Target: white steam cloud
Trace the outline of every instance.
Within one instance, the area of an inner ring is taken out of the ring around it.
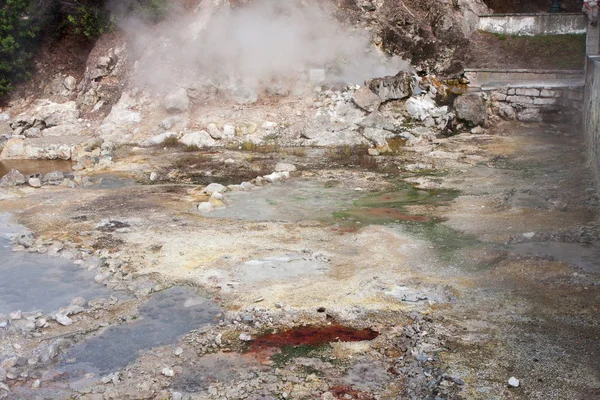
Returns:
[[[362,83],[367,78],[397,74],[400,70],[410,70],[409,63],[397,57],[388,57],[372,44],[369,33],[359,28],[348,28],[332,17],[330,11],[314,2],[309,3],[292,0],[258,0],[244,6],[232,7],[225,0],[204,0],[193,15],[172,19],[158,27],[149,28],[129,20],[123,27],[132,40],[135,48],[143,54],[136,64],[137,74],[142,83],[157,89],[186,85],[190,86],[207,85],[229,90],[242,86],[257,90],[275,85],[289,90],[306,81],[309,69],[326,69],[328,83]]]

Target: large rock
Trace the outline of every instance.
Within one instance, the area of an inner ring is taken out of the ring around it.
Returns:
[[[21,174],[18,170],[14,169],[11,169],[8,174],[7,174],[0,179],[0,187],[10,187],[25,184],[26,180],[23,174]]]
[[[187,111],[189,108],[190,102],[185,88],[179,88],[165,96],[163,104],[165,109],[169,112],[174,112],[174,113]]]
[[[434,101],[429,97],[425,95],[420,97],[412,97],[407,100],[405,106],[407,112],[413,120],[423,121],[430,116],[432,111],[436,109],[436,105]]]
[[[136,101],[133,97],[126,93],[123,93],[118,103],[113,106],[110,113],[104,120],[100,128],[102,134],[107,136],[111,135],[115,136],[115,141],[135,128],[141,121],[141,114],[133,109],[138,105]]]
[[[454,102],[454,107],[457,118],[461,120],[470,126],[483,125],[486,120],[486,106],[484,100],[477,93],[469,93],[457,97]]]
[[[379,96],[375,94],[372,90],[365,86],[361,86],[354,94],[352,99],[354,103],[360,108],[370,113],[376,111],[381,103]]]
[[[79,112],[75,101],[71,101],[60,104],[61,103],[55,103],[48,100],[39,100],[35,108],[32,113],[35,118],[42,120],[45,122],[46,127],[50,127],[62,125],[76,125],[78,122]]]
[[[391,100],[400,100],[411,96],[413,92],[413,87],[414,83],[411,74],[407,72],[401,72],[395,76],[389,76],[367,80],[365,83],[373,93],[377,94],[381,101],[383,102]]]
[[[0,155],[0,159],[56,159],[69,160],[83,148],[86,141],[90,139],[82,136],[71,136],[67,137],[47,137],[31,139],[13,138],[7,141],[5,147]]]
[[[180,142],[187,146],[195,146],[199,148],[209,147],[213,147],[217,145],[217,142],[210,136],[208,132],[204,131],[200,131],[198,132],[193,132],[185,134],[180,140]]]

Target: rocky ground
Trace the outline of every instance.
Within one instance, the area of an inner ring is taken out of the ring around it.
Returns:
[[[16,238],[14,250],[46,253],[71,258],[94,273],[96,282],[114,290],[112,299],[80,303],[51,315],[5,315],[2,330],[2,396],[18,393],[26,398],[411,398],[590,398],[598,394],[597,345],[598,294],[597,197],[584,173],[580,133],[568,127],[506,123],[486,135],[465,134],[401,149],[397,154],[358,157],[351,166],[332,151],[287,149],[235,150],[180,152],[199,158],[197,169],[179,169],[173,151],[120,149],[113,167],[100,176],[113,179],[103,186],[92,173],[88,190],[65,185],[3,189],[2,207],[35,234]],[[135,361],[104,374],[89,373],[82,381],[54,371],[78,344],[88,342],[109,327],[134,325],[147,299],[173,285],[191,287],[221,310],[210,321],[164,346],[143,349]],[[304,200],[282,194],[283,212],[268,219],[277,198],[261,207],[262,195],[278,188],[292,192],[299,182],[314,182],[301,194],[333,203],[324,193],[334,189],[336,198],[349,199],[335,212],[319,213],[319,207],[299,206],[306,214],[295,214],[295,204]],[[231,183],[247,179],[247,187],[218,188],[223,197],[208,193],[194,180],[227,169],[231,166]],[[274,183],[246,178],[251,170],[272,177],[274,169],[285,170]],[[217,218],[196,209],[203,201],[229,213]],[[259,205],[250,216],[243,213],[244,195]],[[576,246],[575,254],[589,254],[588,259],[569,256],[569,245]],[[159,171],[153,183],[146,171]],[[542,244],[559,251],[536,248]]]

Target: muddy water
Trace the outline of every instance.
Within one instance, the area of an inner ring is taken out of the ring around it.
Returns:
[[[68,172],[72,170],[73,162],[62,160],[4,160],[0,162],[0,177],[8,173],[11,169],[15,169],[25,175],[30,175],[38,173],[43,174],[55,171]]]
[[[227,207],[213,212],[207,215],[208,217],[251,220],[280,220],[297,221],[307,219],[329,218],[333,212],[352,205],[352,201],[362,197],[362,193],[353,190],[335,187],[329,187],[319,182],[300,180],[294,180],[283,183],[262,187],[250,192],[232,192],[226,194]]]
[[[587,246],[577,243],[551,242],[531,242],[529,243],[523,243],[513,244],[509,246],[509,250],[521,255],[527,256],[542,257],[549,258],[580,268],[586,272],[600,273],[600,249],[592,246]]]
[[[110,296],[111,292],[104,287],[95,283],[93,273],[81,268],[70,261],[62,258],[51,258],[44,254],[18,253],[13,253],[10,237],[20,229],[14,225],[9,225],[8,216],[0,214],[0,313],[7,313],[18,310],[25,312],[39,311],[49,313],[69,305],[72,299],[76,297],[82,297],[89,301],[97,298]]]
[[[105,375],[122,368],[136,359],[140,350],[148,349],[159,346],[175,343],[180,336],[194,329],[216,322],[220,311],[216,305],[208,299],[198,296],[188,288],[175,287],[156,294],[140,308],[140,314],[134,322],[110,327],[97,336],[77,344],[64,355],[59,365],[59,370],[73,377],[80,377],[86,374]]]

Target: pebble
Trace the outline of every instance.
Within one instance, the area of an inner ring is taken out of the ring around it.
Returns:
[[[167,377],[173,377],[174,375],[174,371],[173,369],[169,367],[166,367],[162,369],[162,374]]]
[[[213,211],[214,210],[214,206],[209,202],[200,202],[197,208],[199,212],[204,213],[208,213]]]
[[[41,381],[38,379],[37,379],[32,383],[31,387],[32,389],[36,389],[40,387],[41,385]]]
[[[520,381],[516,378],[515,377],[511,377],[508,381],[508,385],[511,387],[516,388],[520,386]]]
[[[153,181],[157,181],[159,177],[158,173],[154,172],[153,171],[150,175],[150,181],[155,182]]]
[[[183,398],[183,394],[179,392],[173,392],[172,395],[171,399],[174,400],[182,400]]]
[[[183,349],[180,347],[179,347],[175,349],[174,354],[174,355],[178,357],[182,355],[183,353]]]
[[[239,337],[240,340],[245,342],[250,341],[252,341],[252,336],[250,334],[243,332],[245,333],[241,333]]]
[[[60,324],[64,326],[68,326],[73,324],[73,321],[68,316],[58,313],[55,316],[55,320]]]
[[[39,178],[30,178],[28,181],[28,182],[30,186],[35,188],[39,188],[42,186]]]

